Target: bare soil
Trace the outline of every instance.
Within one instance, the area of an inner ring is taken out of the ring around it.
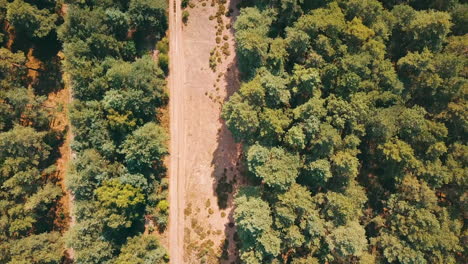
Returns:
[[[230,263],[237,259],[234,240],[234,234],[232,194],[240,183],[240,160],[241,146],[235,143],[220,116],[222,104],[239,86],[232,27],[226,26],[233,23],[236,11],[229,17],[222,15],[220,21],[215,17],[220,4],[213,5],[211,0],[192,0],[194,8],[187,8],[190,14],[187,25],[182,24],[181,19],[180,0],[172,0],[170,4],[170,79],[171,151],[169,172],[170,182],[170,206],[169,243],[171,263]],[[220,193],[219,183],[223,184],[223,192],[228,199],[218,199],[217,189]],[[235,2],[227,0],[226,10],[235,9]],[[216,67],[210,67],[210,57],[215,57]],[[222,29],[220,40],[216,41],[218,27]]]
[[[53,130],[63,134],[63,140],[62,144],[59,148],[59,153],[56,162],[56,172],[54,176],[59,183],[63,191],[63,195],[58,203],[57,208],[55,225],[63,232],[67,230],[75,224],[75,218],[72,213],[73,207],[73,196],[66,186],[65,182],[70,162],[72,158],[72,152],[70,147],[70,143],[72,139],[71,127],[69,122],[67,109],[70,104],[72,99],[71,94],[70,81],[67,74],[63,74],[62,78],[63,82],[63,87],[56,87],[47,95],[47,99],[44,104],[49,109],[52,114],[52,118],[50,126]],[[66,258],[65,263],[73,263],[74,253],[72,248],[66,248]],[[30,70],[28,75],[32,77],[36,72]],[[29,60],[32,61],[30,56],[28,56]]]

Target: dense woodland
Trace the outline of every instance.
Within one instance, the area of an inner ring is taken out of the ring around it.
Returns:
[[[167,184],[162,159],[167,153],[167,133],[160,123],[161,110],[167,103],[165,77],[168,65],[168,43],[164,37],[167,27],[166,0],[66,1],[43,0],[39,1],[17,0],[0,0],[0,136],[0,263],[62,263],[67,259],[65,248],[73,248],[74,263],[168,263],[168,255],[154,236],[142,236],[144,231],[164,230],[168,219]],[[50,126],[55,111],[69,111],[73,136],[72,147],[74,159],[66,181],[73,198],[75,223],[71,229],[66,232],[68,218],[60,210],[59,200],[63,193],[57,180],[55,164],[59,155],[58,148],[63,142],[66,131],[56,131]],[[45,103],[48,93],[63,86],[60,69],[63,63],[62,71],[69,77],[74,100],[71,106],[60,109],[49,109]],[[156,42],[159,53],[158,63],[150,56]],[[28,64],[32,57],[41,62],[35,68]],[[65,59],[61,62],[57,54],[62,48]]]
[[[12,1],[0,0],[0,263],[60,263],[64,255],[64,243],[62,236],[67,220],[66,213],[62,211],[59,200],[63,195],[57,176],[56,164],[58,148],[63,142],[65,131],[53,129],[52,122],[55,112],[60,110],[46,106],[47,94],[61,88],[59,66],[57,55],[59,45],[55,33],[56,26],[59,22],[55,1],[26,1],[18,0]]]
[[[241,261],[249,264],[272,263],[310,264],[319,263],[362,263],[441,264],[466,263],[467,237],[466,221],[468,165],[468,108],[466,100],[468,88],[468,4],[462,0],[245,0],[240,3],[241,13],[235,24],[238,60],[243,84],[223,107],[223,117],[236,140],[243,143],[248,186],[242,187],[235,196],[235,217]],[[72,248],[75,263],[167,263],[169,257],[155,237],[142,234],[165,230],[168,221],[167,182],[162,161],[167,154],[167,133],[161,121],[168,100],[165,79],[168,72],[167,7],[166,0],[0,0],[0,263],[63,263],[68,259],[65,248]],[[73,159],[66,183],[73,197],[75,224],[68,230],[68,218],[59,201],[63,195],[55,165],[67,131],[55,129],[52,123],[55,113],[66,110],[71,121]],[[63,88],[62,72],[69,78],[74,100],[71,106],[60,109],[47,107],[47,94]],[[158,63],[150,54],[155,45],[159,51]],[[65,55],[62,62],[58,54],[61,49]]]
[[[223,116],[237,141],[243,142],[246,167],[250,184],[240,189],[235,198],[236,209],[234,215],[238,233],[241,259],[243,263],[367,263],[435,264],[466,263],[467,235],[466,225],[468,148],[467,144],[468,126],[467,86],[468,4],[457,0],[336,0],[246,0],[241,3],[241,13],[235,24],[238,58],[243,84],[223,107]]]
[[[63,24],[58,31],[65,55],[64,69],[71,77],[74,100],[70,108],[73,137],[72,149],[77,154],[67,178],[67,185],[74,196],[74,212],[76,223],[67,236],[68,245],[75,250],[74,263],[167,263],[168,256],[155,237],[142,235],[144,231],[153,232],[154,228],[164,229],[168,219],[167,182],[164,178],[165,170],[161,160],[168,152],[166,144],[168,139],[167,133],[159,123],[158,108],[166,106],[168,98],[165,86],[164,64],[160,61],[163,70],[149,54],[155,43],[164,37],[167,27],[166,0],[151,0],[70,1]],[[163,54],[167,54],[167,44],[164,40],[157,44]]]

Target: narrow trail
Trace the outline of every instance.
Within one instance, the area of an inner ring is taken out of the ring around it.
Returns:
[[[170,133],[171,137],[170,150],[171,155],[170,157],[169,178],[170,182],[169,195],[170,208],[169,221],[169,243],[171,263],[178,264],[183,263],[183,245],[184,219],[182,210],[185,203],[185,173],[183,173],[184,164],[184,145],[185,141],[184,124],[184,109],[183,98],[185,93],[183,92],[185,75],[184,74],[185,66],[184,57],[182,54],[182,27],[181,4],[180,0],[170,0],[169,3],[170,59],[170,74],[169,79],[170,101],[169,105],[170,113]]]

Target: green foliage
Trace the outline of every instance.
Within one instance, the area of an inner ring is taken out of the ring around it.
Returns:
[[[164,175],[163,159],[167,152],[167,133],[156,123],[158,108],[166,106],[168,98],[164,71],[164,57],[157,63],[148,55],[137,57],[149,43],[142,43],[149,39],[157,42],[162,38],[167,28],[166,1],[133,0],[129,1],[80,1],[71,3],[58,34],[63,43],[65,56],[64,67],[71,78],[74,100],[68,111],[74,137],[71,147],[76,153],[66,184],[75,197],[74,212],[77,224],[67,233],[67,244],[74,249],[76,263],[166,263],[167,258],[161,246],[152,238],[138,236],[144,228],[143,216],[151,217],[162,231],[166,225],[168,206],[164,204],[168,189],[160,182]],[[156,46],[159,51],[167,56],[168,47],[167,39]]]
[[[168,150],[166,144],[168,137],[163,128],[153,123],[147,123],[142,127],[134,131],[123,143],[121,153],[125,155],[125,162],[130,169],[137,171],[142,171],[147,168],[151,168],[156,161],[162,162],[164,156],[168,154]],[[161,162],[158,166],[162,166]]]
[[[257,69],[264,65],[267,56],[267,52],[270,40],[267,36],[272,20],[270,12],[268,10],[261,12],[257,9],[253,8],[246,8],[241,11],[242,15],[237,20],[233,28],[236,30],[237,50],[240,64],[239,66],[244,74],[246,79],[253,77],[253,76]]]
[[[432,51],[440,51],[452,25],[450,21],[450,16],[448,13],[435,11],[416,11],[410,7],[405,5],[394,6],[392,11],[397,21],[395,28],[396,32],[392,35],[394,49],[394,53],[398,56],[403,51],[421,51],[425,48],[428,48]]]
[[[189,11],[185,10],[182,12],[182,20],[185,25],[186,23],[187,25],[188,21],[190,15]]]
[[[328,192],[325,196],[326,202],[324,208],[324,216],[331,221],[333,221],[337,226],[341,225],[345,225],[350,222],[360,218],[363,214],[362,209],[367,200],[366,194],[362,188],[354,185],[349,185],[346,189],[344,193]]]
[[[264,202],[259,195],[259,190],[253,187],[248,187],[240,190],[235,199],[237,207],[234,217],[238,227],[238,233],[240,238],[243,242],[241,251],[247,252],[241,255],[241,259],[246,262],[250,259],[254,260],[260,264],[264,258],[278,255],[280,250],[280,245],[281,241],[277,234],[271,229],[272,221],[269,203]]]
[[[254,138],[255,133],[258,129],[259,123],[259,119],[258,114],[251,105],[244,101],[242,99],[238,94],[234,94],[230,99],[228,103],[223,107],[223,111],[222,115],[231,131],[236,139],[237,140],[248,140]]]
[[[460,4],[454,7],[451,12],[452,21],[453,23],[452,32],[457,35],[464,35],[468,33],[468,3],[463,3],[465,4]]]
[[[102,226],[101,219],[96,218],[83,221],[78,221],[67,234],[67,245],[75,250],[75,261],[78,263],[90,263],[95,264],[104,263],[110,260],[114,253],[115,249],[109,241],[104,240],[99,236],[102,232]]]
[[[166,16],[167,5],[167,1],[163,0],[151,1],[153,0],[131,0],[128,12],[132,25],[136,27],[136,29],[141,31],[155,34],[158,36],[163,36],[165,31],[167,27],[168,22]]]
[[[181,5],[182,8],[186,8],[189,4],[190,0],[182,0]]]
[[[44,1],[0,0],[0,242],[0,263],[62,263],[64,259],[64,246],[62,235],[64,218],[67,217],[59,207],[59,201],[62,196],[62,189],[58,182],[56,163],[59,156],[59,148],[64,139],[62,129],[52,127],[57,124],[51,120],[58,108],[46,102],[47,94],[54,89],[59,89],[58,58],[56,54],[59,44],[55,37],[55,28],[60,21],[55,13],[57,5],[56,1]]]
[[[262,180],[267,186],[281,190],[287,190],[298,176],[300,166],[300,161],[298,156],[287,152],[281,148],[266,148],[259,145],[255,145],[250,147],[247,154],[247,160],[249,171]]]
[[[239,222],[240,258],[245,263],[464,263],[463,232],[465,209],[467,131],[466,106],[466,57],[465,14],[466,4],[455,1],[421,1],[417,0],[391,1],[366,0],[306,1],[285,0],[281,1],[244,1],[235,25],[239,66],[244,82],[224,106],[222,116],[237,141],[243,143],[246,166],[253,179],[252,186],[241,189],[236,199],[235,220]],[[275,243],[280,236],[281,244]]]
[[[100,207],[104,209],[107,217],[106,222],[107,226],[114,229],[124,227],[128,228],[131,227],[132,222],[141,216],[138,212],[138,207],[145,201],[144,196],[139,189],[127,184],[121,184],[118,180],[105,181],[102,186],[96,189],[95,192]]]
[[[62,263],[63,253],[64,249],[63,246],[63,242],[60,233],[56,232],[51,232],[38,235],[34,235],[18,240],[14,241],[10,248],[11,260],[7,263],[14,263],[25,264],[30,263],[57,264]]]
[[[350,259],[350,257],[355,256],[360,257],[364,253],[367,248],[367,242],[364,228],[357,222],[352,222],[346,226],[341,226],[335,229],[327,238],[327,242],[331,251],[336,255],[338,259]]]
[[[453,253],[462,250],[459,244],[459,237],[461,234],[461,221],[450,219],[447,210],[438,206],[434,191],[429,188],[425,182],[420,183],[418,180],[411,177],[406,177],[400,187],[401,193],[395,194],[390,197],[388,204],[390,211],[388,222],[388,226],[392,226],[392,229],[384,228],[381,230],[382,234],[376,241],[383,248],[384,256],[390,261],[398,260],[402,263],[412,263],[416,262],[425,263],[432,263],[436,262],[445,263],[457,263]]]
[[[21,0],[16,0],[7,5],[7,13],[6,17],[7,19],[19,34],[23,33],[30,37],[37,37],[39,38],[47,36],[55,27],[55,23],[58,17],[56,14],[52,14],[46,9],[40,9]]]
[[[119,264],[125,264],[129,263],[136,264],[152,263],[159,264],[168,263],[168,256],[164,249],[161,246],[156,238],[150,235],[143,235],[137,236],[128,239],[126,244],[122,247],[121,252],[118,257],[114,263]]]

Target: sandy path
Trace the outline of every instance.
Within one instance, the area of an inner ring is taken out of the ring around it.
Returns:
[[[170,181],[169,196],[170,207],[169,222],[169,252],[172,263],[177,264],[182,263],[183,255],[183,234],[184,220],[182,210],[185,203],[185,191],[184,184],[185,180],[183,171],[184,165],[184,148],[185,134],[184,119],[185,121],[183,100],[184,94],[183,90],[184,76],[184,59],[182,55],[182,30],[181,5],[180,0],[169,0],[169,7],[170,53],[170,74],[169,79],[170,101],[169,105],[170,113],[170,133],[171,137],[170,150],[171,155],[170,158],[169,177]]]
[[[171,135],[169,175],[170,182],[169,197],[170,201],[169,246],[170,257],[173,264],[198,263],[203,259],[205,263],[229,263],[236,258],[233,239],[235,229],[232,224],[232,194],[229,197],[226,208],[220,208],[215,190],[220,179],[225,176],[230,182],[239,175],[239,164],[240,146],[236,144],[220,117],[221,113],[221,105],[238,87],[237,68],[235,64],[234,39],[232,30],[225,29],[225,25],[232,22],[233,18],[223,17],[223,33],[229,40],[222,40],[221,44],[216,43],[216,19],[209,20],[210,15],[216,14],[218,6],[211,6],[209,1],[203,6],[201,1],[193,1],[197,6],[187,9],[190,13],[188,24],[183,26],[181,15],[180,0],[170,0],[170,75],[169,79],[170,95],[170,131]],[[222,62],[218,64],[216,72],[209,67],[210,53],[217,45],[219,47],[225,43],[229,44],[230,56],[222,56]],[[227,253],[230,260],[220,258],[222,246],[226,239],[230,241]],[[235,4],[228,0],[226,7],[234,8]],[[207,250],[211,252],[207,254],[199,254]]]

